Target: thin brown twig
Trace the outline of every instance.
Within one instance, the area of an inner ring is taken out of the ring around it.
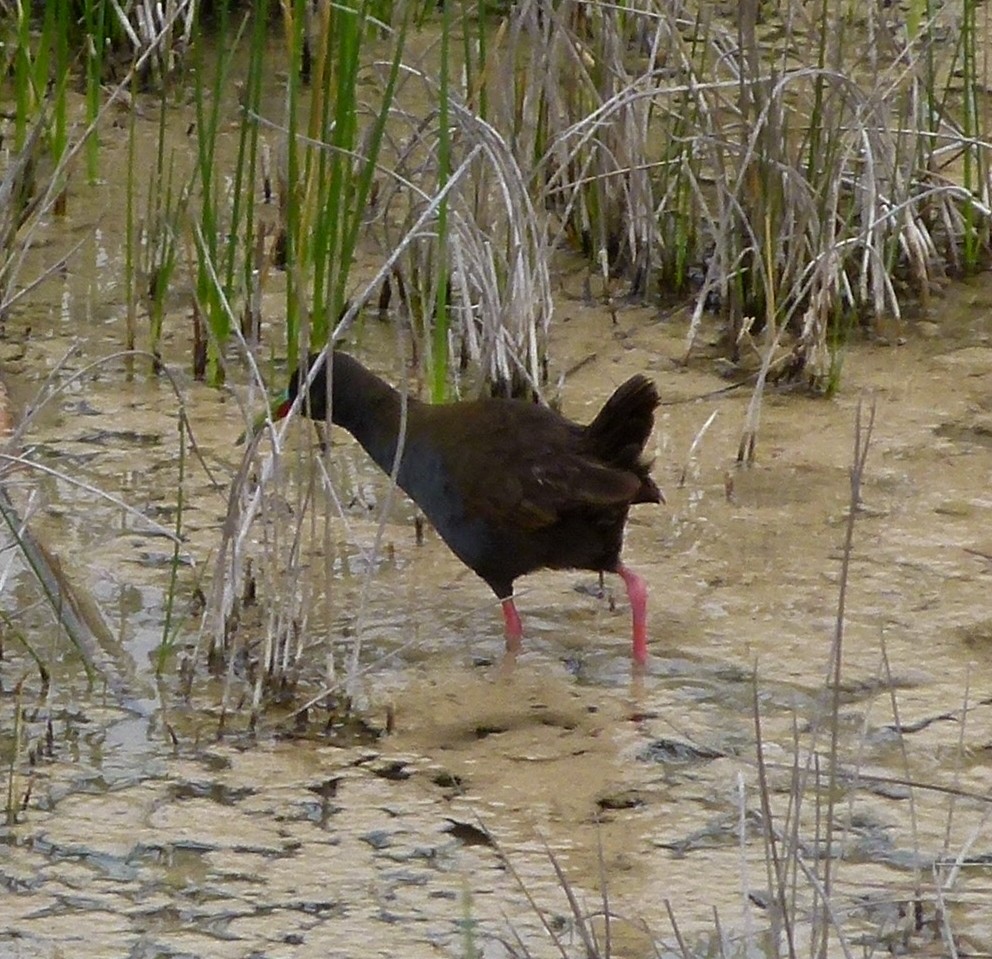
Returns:
[[[863,423],[864,398],[859,398],[856,408],[852,465],[850,469],[850,495],[838,590],[838,604],[831,655],[830,678],[832,689],[831,718],[827,796],[828,800],[825,837],[826,854],[823,883],[823,908],[819,954],[821,959],[827,959],[830,918],[829,900],[832,890],[835,870],[833,843],[835,827],[836,791],[838,779],[838,761],[840,726],[839,720],[841,688],[843,643],[845,628],[846,605],[856,518],[861,506],[861,491],[866,462],[874,427],[877,403],[872,398],[867,424]]]

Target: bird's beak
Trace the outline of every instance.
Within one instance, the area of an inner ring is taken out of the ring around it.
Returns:
[[[284,418],[288,413],[293,401],[289,398],[288,392],[284,391],[272,398],[268,412],[259,414],[252,423],[237,439],[236,445],[241,445],[255,437],[270,419],[274,421]]]
[[[288,391],[284,391],[273,399],[270,408],[270,414],[273,420],[279,420],[283,418],[288,414],[293,402],[289,396]]]

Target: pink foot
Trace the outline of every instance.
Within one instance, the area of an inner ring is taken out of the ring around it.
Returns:
[[[517,651],[522,647],[522,623],[511,596],[501,601],[505,627],[506,646],[508,650]]]
[[[632,612],[632,657],[635,663],[642,666],[646,664],[648,655],[647,642],[647,606],[648,590],[647,585],[643,579],[621,563],[616,567],[616,573],[624,580]]]

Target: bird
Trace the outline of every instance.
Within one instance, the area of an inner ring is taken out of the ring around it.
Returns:
[[[619,574],[625,585],[632,613],[632,660],[643,667],[648,657],[647,616],[648,587],[645,580],[620,560],[624,530],[631,505],[665,503],[664,495],[649,473],[651,463],[643,454],[660,400],[656,385],[643,375],[635,375],[619,386],[591,422],[581,426],[547,407],[527,400],[490,397],[437,404],[406,398],[405,429],[401,439],[404,399],[396,389],[346,351],[314,353],[292,373],[287,388],[271,406],[274,420],[286,417],[315,367],[306,396],[299,401],[302,414],[317,422],[326,421],[328,398],[332,422],[350,432],[380,469],[391,476],[398,448],[402,452],[395,479],[401,489],[414,501],[452,552],[489,585],[501,604],[507,650],[516,653],[522,646],[523,626],[512,595],[516,579],[538,569],[577,569]],[[327,387],[327,355],[331,358],[331,391]]]

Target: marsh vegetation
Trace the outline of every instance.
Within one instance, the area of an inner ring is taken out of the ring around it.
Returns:
[[[975,3],[759,3],[419,2],[153,4],[66,0],[1,4],[0,351],[17,410],[1,454],[0,753],[6,776],[5,883],[20,895],[9,919],[25,956],[54,955],[80,934],[46,930],[34,918],[68,901],[81,917],[112,911],[134,953],[214,955],[223,941],[319,949],[340,930],[409,948],[389,908],[411,890],[417,948],[467,956],[834,955],[988,950],[984,906],[986,669],[988,544],[989,327],[968,304],[984,304],[989,245],[988,6]],[[626,374],[647,369],[668,399],[655,440],[660,485],[676,492],[668,519],[630,529],[657,593],[653,668],[631,685],[608,594],[579,579],[584,605],[568,615],[542,579],[528,596],[539,611],[529,676],[496,676],[500,638],[487,632],[492,610],[458,573],[395,490],[335,435],[323,449],[292,418],[235,447],[300,357],[332,340],[346,342],[425,400],[508,394],[571,407],[579,419]],[[130,871],[159,898],[144,912],[139,892],[116,890],[92,909],[62,891]],[[135,831],[133,843],[102,832],[100,821],[119,812]],[[344,888],[375,882],[388,892],[374,909]],[[324,861],[340,843],[358,864],[352,872]],[[246,877],[266,867],[276,878],[256,897]],[[166,891],[178,875],[190,881],[179,900]],[[429,811],[397,790],[409,779]],[[205,829],[184,833],[191,809]]]

